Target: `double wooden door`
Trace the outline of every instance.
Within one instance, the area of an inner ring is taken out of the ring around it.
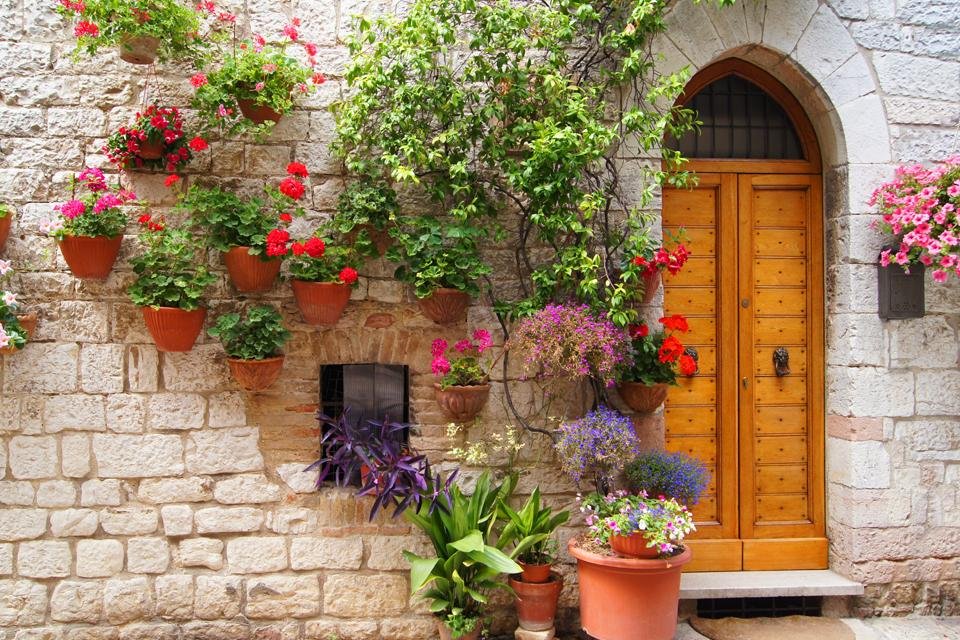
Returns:
[[[670,390],[665,408],[666,448],[687,452],[703,460],[714,473],[707,496],[694,509],[698,530],[691,542],[695,557],[691,569],[718,571],[826,568],[828,544],[824,535],[822,209],[820,175],[721,173],[701,173],[697,188],[664,190],[663,225],[666,230],[685,228],[692,256],[682,272],[665,280],[665,314],[681,313],[689,318],[691,329],[684,342],[698,351],[700,373]],[[781,356],[779,376],[775,352]]]

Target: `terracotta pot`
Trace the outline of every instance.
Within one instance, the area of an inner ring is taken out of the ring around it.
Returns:
[[[143,141],[140,145],[139,157],[145,160],[157,160],[163,157],[165,145],[162,141]]]
[[[691,550],[685,549],[680,555],[665,559],[641,559],[604,556],[587,551],[578,547],[572,538],[567,549],[578,561],[578,572],[581,626],[586,633],[597,640],[673,640],[676,629],[681,571],[691,558]]]
[[[0,253],[4,250],[5,245],[9,235],[14,215],[13,211],[11,209],[5,217],[0,218]]]
[[[189,312],[178,308],[164,307],[155,308],[147,306],[141,308],[145,323],[159,351],[168,352],[185,352],[191,350],[202,329],[206,315],[206,309],[200,308]]]
[[[342,283],[313,282],[293,280],[292,286],[295,299],[302,316],[307,323],[313,325],[335,325],[340,318],[349,300],[351,293],[351,286]]]
[[[650,304],[655,297],[659,289],[661,282],[661,273],[658,268],[652,274],[643,276],[644,290],[642,301],[643,304]]]
[[[489,384],[461,386],[449,386],[444,390],[439,383],[434,383],[436,400],[447,415],[456,422],[469,422],[482,410],[488,399],[490,388]]]
[[[235,358],[227,358],[228,365],[235,380],[245,391],[261,391],[271,386],[279,377],[284,361],[284,355],[258,360],[247,360]]]
[[[394,241],[386,229],[381,230],[370,224],[362,224],[355,227],[344,237],[348,244],[353,244],[361,230],[366,231],[367,235],[376,248],[379,255],[383,256]]]
[[[105,279],[109,276],[120,250],[122,239],[122,235],[113,237],[101,236],[94,237],[78,236],[67,236],[57,242],[62,254],[74,276],[78,278]]]
[[[636,382],[620,382],[617,387],[618,394],[632,410],[642,413],[652,413],[664,402],[668,391],[668,385],[664,384],[647,385]]]
[[[35,333],[38,320],[37,314],[29,313],[27,314],[17,314],[17,319],[21,326],[26,332],[28,341]],[[0,355],[11,355],[21,350],[15,347],[10,346],[6,347],[0,348]]]
[[[272,121],[277,124],[283,115],[268,106],[257,104],[253,99],[237,99],[238,106],[244,117],[259,125],[263,124],[268,121]]]
[[[439,633],[441,640],[478,640],[481,630],[481,624],[478,622],[474,630],[464,635],[454,637],[451,631],[444,622],[438,620],[437,622]]]
[[[623,556],[635,558],[644,558],[648,559],[657,558],[659,554],[658,550],[654,547],[648,547],[645,539],[642,533],[634,533],[628,536],[614,535],[610,536],[610,544],[614,551]]]
[[[518,564],[522,567],[523,571],[521,575],[521,581],[528,583],[543,583],[549,581],[551,574],[551,564],[528,564],[518,560]]]
[[[435,322],[442,325],[454,323],[465,319],[470,300],[469,294],[450,288],[437,288],[427,297],[418,299],[419,305],[424,315]]]
[[[516,594],[515,602],[519,620],[520,627],[529,631],[545,631],[554,627],[558,601],[563,585],[563,578],[555,573],[549,573],[548,581],[535,583],[518,580],[513,577],[509,577],[509,584]]]
[[[137,37],[124,37],[119,46],[119,50],[120,58],[126,62],[133,64],[151,64],[155,61],[157,49],[159,48],[160,40],[154,37],[148,36],[141,36]]]
[[[278,259],[262,260],[260,255],[249,255],[249,247],[234,247],[223,253],[223,258],[232,283],[238,292],[263,292],[271,289],[283,263]]]

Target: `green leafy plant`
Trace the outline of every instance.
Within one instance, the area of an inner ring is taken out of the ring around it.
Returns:
[[[7,204],[0,203],[0,219],[4,218],[11,214],[12,210]]]
[[[291,334],[284,326],[281,315],[273,306],[263,305],[247,309],[244,316],[238,313],[221,314],[212,328],[208,328],[208,334],[220,340],[228,356],[244,360],[261,360],[279,355],[281,347],[289,339]]]
[[[193,184],[178,202],[178,209],[189,213],[193,223],[205,232],[204,239],[208,246],[220,251],[227,251],[234,247],[250,247],[252,254],[263,254],[266,246],[266,235],[277,226],[277,216],[266,210],[264,201],[257,198],[244,199],[234,193],[217,186],[209,187]]]
[[[330,246],[319,237],[314,236],[302,242],[293,242],[290,246],[289,269],[290,276],[294,279],[312,282],[333,282],[354,286],[358,281],[357,266],[359,259],[352,247],[341,246]]]
[[[480,618],[481,606],[488,601],[488,594],[495,589],[508,588],[499,578],[503,574],[518,573],[523,569],[502,551],[502,543],[497,539],[502,503],[510,497],[516,485],[516,475],[508,476],[501,485],[494,484],[489,473],[485,471],[477,481],[472,494],[466,495],[458,484],[453,484],[446,495],[434,505],[424,501],[416,511],[409,509],[403,515],[428,537],[434,548],[434,556],[422,557],[406,550],[403,555],[411,565],[411,593],[419,593],[429,601],[430,611],[446,623],[455,634],[473,631]]]
[[[173,307],[188,311],[199,308],[204,292],[216,279],[202,262],[202,252],[198,248],[195,236],[186,229],[170,227],[161,218],[154,220],[147,214],[138,219],[141,225],[140,243],[142,252],[131,260],[136,278],[128,289],[128,295],[136,306]]]
[[[20,306],[16,294],[0,286],[0,348],[8,348],[21,349],[26,344],[28,335],[17,316]],[[10,261],[0,259],[0,284],[11,276],[13,269]]]
[[[332,230],[345,237],[352,237],[352,245],[363,255],[376,255],[376,247],[370,231],[375,230],[384,233],[390,223],[395,221],[399,208],[396,192],[385,180],[367,176],[363,176],[348,183],[345,189],[339,194],[337,210],[329,225]]]
[[[504,548],[513,546],[510,553],[511,557],[527,564],[551,564],[556,558],[556,542],[553,536],[557,528],[568,521],[570,514],[565,510],[556,513],[548,506],[542,505],[539,487],[537,487],[522,507],[518,510],[513,510],[505,501],[500,506],[507,522],[499,538]]]
[[[447,359],[448,343],[445,339],[437,338],[431,344],[431,369],[434,375],[440,378],[441,388],[445,389],[451,386],[468,386],[486,384],[492,363],[490,358],[484,358],[483,354],[492,348],[491,333],[485,329],[476,329],[470,338],[464,338],[455,343],[453,349],[456,353],[451,359]]]

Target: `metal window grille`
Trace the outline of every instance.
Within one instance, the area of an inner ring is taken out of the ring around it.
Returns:
[[[321,367],[320,404],[326,414],[332,416],[339,416],[345,408],[349,407],[351,421],[355,424],[363,424],[369,419],[382,420],[386,418],[399,422],[409,422],[408,368],[404,365],[363,364],[325,365]]]
[[[783,617],[795,615],[812,616],[820,616],[822,611],[822,597],[816,596],[790,597],[731,598],[721,599],[701,599],[697,601],[697,612],[699,617],[706,618],[723,618],[728,617],[745,618],[768,617]]]

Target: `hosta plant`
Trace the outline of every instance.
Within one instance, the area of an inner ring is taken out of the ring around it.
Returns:
[[[140,239],[140,251],[131,261],[136,278],[128,289],[128,295],[135,305],[143,307],[169,307],[190,311],[200,308],[205,289],[217,279],[209,271],[203,262],[203,251],[198,245],[195,237],[189,230],[168,225],[163,219],[145,214],[138,219],[141,226]]]
[[[290,333],[285,327],[281,316],[273,306],[262,305],[247,309],[244,314],[232,313],[221,315],[208,331],[209,335],[220,340],[228,356],[244,360],[261,360],[278,356],[283,345],[290,337]]]
[[[42,221],[40,225],[41,232],[59,239],[69,236],[98,237],[115,237],[121,235],[127,224],[128,216],[122,207],[137,200],[133,192],[118,187],[111,187],[107,184],[105,175],[100,169],[88,167],[79,174],[71,178],[72,199],[53,208],[59,214],[55,219]]]
[[[158,168],[171,173],[179,170],[192,159],[193,153],[207,149],[208,143],[202,137],[196,136],[189,140],[185,132],[182,114],[176,107],[163,107],[153,104],[141,112],[137,112],[133,124],[122,126],[110,136],[103,150],[111,162],[121,169]]]

